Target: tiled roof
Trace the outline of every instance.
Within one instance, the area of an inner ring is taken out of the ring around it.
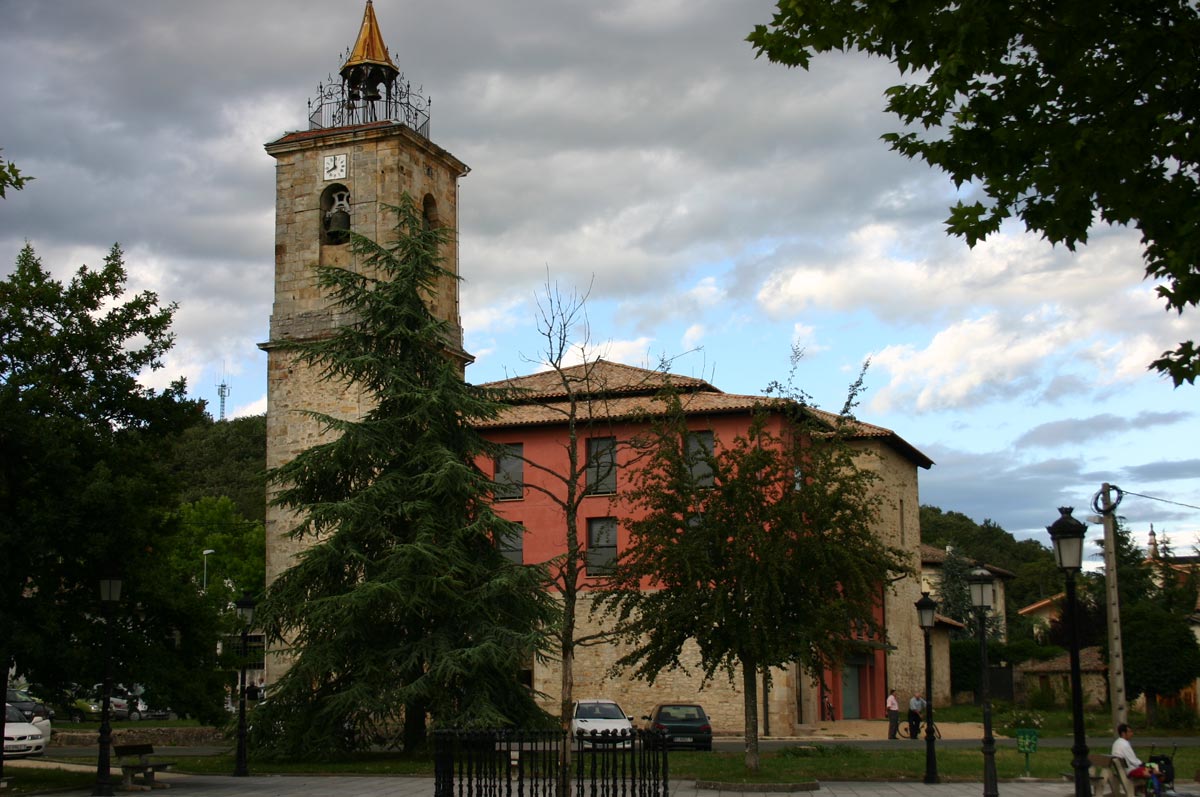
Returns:
[[[663,388],[670,386],[678,391],[686,413],[696,415],[752,412],[756,408],[785,403],[781,398],[724,393],[703,379],[630,366],[601,359],[556,371],[551,370],[484,384],[479,387],[508,391],[507,406],[496,419],[476,422],[479,428],[501,428],[561,424],[570,412],[569,394],[577,395],[577,419],[581,422],[600,420],[638,420],[662,413],[663,403],[658,397]],[[934,462],[887,428],[854,420],[854,437],[881,439],[920,467],[929,468]],[[811,416],[832,426],[841,418],[836,414],[806,406]]]
[[[919,547],[922,565],[942,565],[946,562],[947,553],[945,549],[935,546],[922,543]],[[985,567],[990,573],[1005,579],[1015,578],[1015,573],[1006,569],[964,556],[971,565]]]

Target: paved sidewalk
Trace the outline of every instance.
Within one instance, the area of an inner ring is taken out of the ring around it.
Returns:
[[[272,775],[237,778],[230,776],[201,776],[169,774],[161,779],[171,784],[170,797],[313,797],[329,795],[340,797],[432,797],[434,782],[429,777],[314,776],[290,776]],[[869,782],[822,782],[818,791],[794,793],[795,797],[947,797],[982,797],[982,783],[961,783],[928,785],[918,782],[891,783]],[[1061,781],[1014,781],[999,783],[1000,797],[1072,797],[1072,784]],[[697,790],[692,780],[671,783],[670,797],[743,797],[740,791]],[[747,797],[785,797],[780,793],[753,793]],[[470,797],[464,793],[455,797]]]

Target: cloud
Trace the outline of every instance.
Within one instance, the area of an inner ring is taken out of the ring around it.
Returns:
[[[1129,419],[1111,414],[1098,415],[1082,419],[1067,419],[1038,425],[1018,437],[1014,444],[1014,448],[1053,447],[1067,444],[1078,445],[1082,442],[1091,444],[1127,431],[1134,431],[1155,426],[1183,423],[1193,416],[1189,413],[1177,412],[1143,412]]]

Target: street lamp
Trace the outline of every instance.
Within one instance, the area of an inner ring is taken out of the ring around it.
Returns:
[[[207,557],[210,555],[215,553],[215,549],[206,549],[202,551],[203,563],[203,569],[202,590],[206,592],[207,586]]]
[[[246,696],[246,668],[248,653],[248,636],[254,613],[256,603],[248,591],[244,591],[242,597],[235,602],[236,612],[243,625],[241,635],[241,659],[239,689],[239,705],[236,758],[233,776],[248,776],[247,755]]]
[[[993,578],[990,572],[984,567],[978,567],[971,571],[967,577],[971,600],[977,615],[981,665],[980,695],[982,705],[984,734],[981,748],[984,759],[984,774],[983,791],[984,797],[998,797],[998,788],[995,761],[995,741],[992,731],[987,640],[987,613],[991,605]]]
[[[1088,750],[1084,728],[1076,586],[1076,577],[1082,566],[1084,536],[1087,528],[1085,524],[1072,516],[1073,508],[1059,507],[1060,517],[1047,528],[1052,540],[1057,565],[1066,575],[1066,609],[1069,632],[1074,742],[1073,747],[1074,797],[1091,797]]]
[[[918,614],[919,624],[923,631],[924,637],[926,710],[926,767],[924,783],[935,784],[939,782],[936,757],[932,698],[933,688],[931,662],[932,662],[931,631],[935,624],[935,615],[937,604],[930,596],[930,592],[922,592],[922,596],[915,604]]]
[[[113,631],[111,624],[112,607],[120,598],[122,580],[115,578],[104,578],[99,581],[101,609],[105,624],[104,674],[102,688],[101,721],[99,732],[99,745],[96,780],[93,793],[93,797],[112,797],[113,791],[110,775],[110,750],[112,738],[112,730],[110,722],[110,705],[112,681],[111,672],[112,644]]]

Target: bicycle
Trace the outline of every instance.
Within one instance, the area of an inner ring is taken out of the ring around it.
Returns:
[[[910,727],[907,722],[903,722],[899,730],[899,736],[903,738],[912,738],[910,735]],[[930,724],[921,721],[917,739],[924,739],[928,728]],[[931,725],[936,739],[941,739],[942,735],[936,722]]]

